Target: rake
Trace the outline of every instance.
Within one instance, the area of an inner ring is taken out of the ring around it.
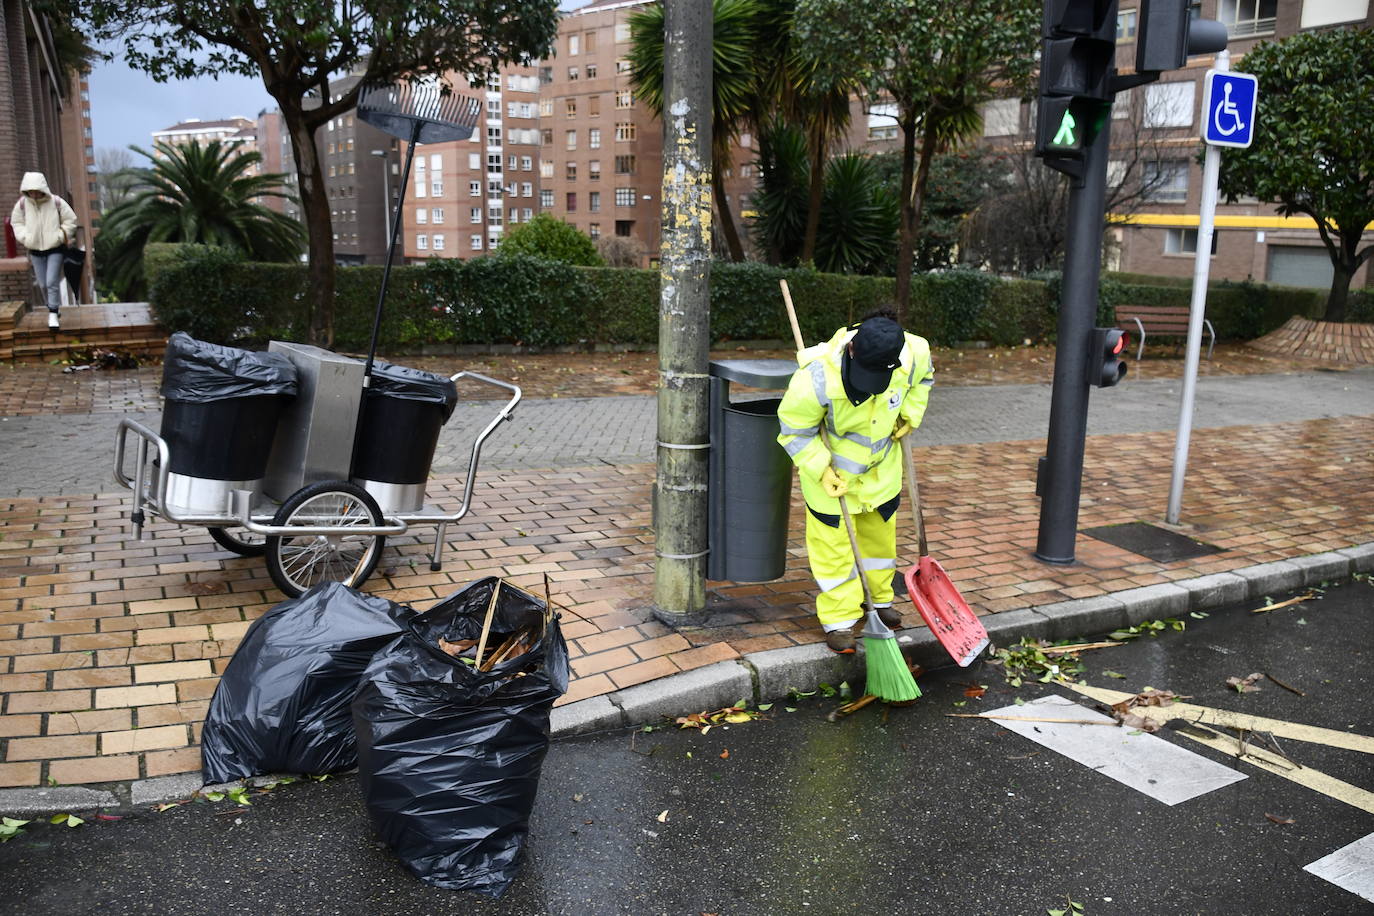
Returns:
[[[482,111],[480,99],[454,94],[448,84],[435,78],[427,78],[414,82],[365,87],[360,91],[356,115],[367,124],[408,143],[398,198],[392,218],[392,227],[364,373],[364,387],[368,384],[374,362],[382,314],[397,240],[400,236],[402,208],[416,145],[464,140],[472,136]]]

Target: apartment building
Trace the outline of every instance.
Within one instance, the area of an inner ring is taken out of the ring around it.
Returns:
[[[539,190],[541,141],[539,112],[540,82],[535,66],[510,65],[493,74],[482,87],[470,88],[467,79],[450,75],[449,81],[457,93],[480,95],[483,105],[482,117],[469,140],[417,145],[403,209],[403,246],[397,250],[411,263],[434,257],[469,258],[485,255],[497,249],[507,228],[529,221],[541,210]]]
[[[1120,182],[1130,160],[1138,160],[1137,179],[1143,176],[1151,187],[1137,211],[1125,216],[1125,224],[1115,228],[1110,268],[1161,276],[1190,277],[1197,243],[1202,176],[1196,154],[1201,147],[1199,114],[1205,71],[1215,65],[1213,56],[1191,57],[1185,69],[1164,73],[1159,81],[1118,95],[1112,113],[1112,153],[1108,180]],[[1286,285],[1328,287],[1333,269],[1312,219],[1277,216],[1273,205],[1251,199],[1218,205],[1211,271],[1212,279],[1253,280]],[[1232,68],[1244,71],[1244,55],[1260,41],[1277,39],[1310,29],[1374,27],[1369,0],[1203,0],[1198,15],[1219,20],[1228,27]],[[984,110],[984,138],[991,145],[1028,148],[1033,140],[1035,106],[1010,99],[991,102]],[[1117,65],[1121,72],[1133,72],[1140,12],[1138,0],[1122,0],[1118,16]],[[1264,130],[1264,87],[1260,87],[1257,131]],[[1372,282],[1368,265],[1353,279],[1356,286]]]
[[[198,142],[203,146],[215,141],[228,145],[240,146],[246,151],[257,150],[257,121],[243,116],[237,116],[226,119],[210,120],[190,118],[166,128],[152,132],[153,144],[161,142],[172,146],[187,145]]]

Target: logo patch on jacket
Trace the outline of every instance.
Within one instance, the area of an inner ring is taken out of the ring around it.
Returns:
[[[889,410],[897,410],[900,406],[902,399],[902,395],[900,391],[894,391],[889,396],[887,405]]]

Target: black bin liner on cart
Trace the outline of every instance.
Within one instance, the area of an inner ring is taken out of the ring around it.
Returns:
[[[334,581],[315,586],[300,597],[275,606],[251,625],[218,684],[202,731],[202,772],[206,783],[221,783],[261,774],[279,772],[317,774],[349,769],[356,764],[356,748],[350,706],[361,676],[377,650],[406,632],[406,622],[416,613],[408,607],[361,593]]]
[[[441,428],[454,411],[457,400],[456,385],[446,377],[416,369],[377,362],[363,398],[359,428],[354,451],[353,476],[360,479],[398,484],[421,484],[427,480]]]
[[[160,434],[169,446],[171,472],[192,477],[225,480],[256,480],[264,475],[284,398],[297,394],[296,368],[281,354],[251,351],[199,341],[180,331],[170,337],[165,356],[161,394],[166,398]]]
[[[496,578],[479,580],[411,621],[408,634],[377,653],[364,675],[353,705],[361,784],[374,828],[405,866],[428,885],[500,896],[517,875],[548,740],[551,705],[568,688],[568,654],[556,617],[550,616],[533,648],[482,672],[437,648],[440,637],[453,642],[478,639]],[[545,620],[546,607],[542,599],[502,582],[491,633],[505,634]]]

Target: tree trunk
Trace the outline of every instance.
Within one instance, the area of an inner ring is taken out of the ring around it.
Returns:
[[[733,219],[732,211],[725,195],[724,185],[718,169],[713,169],[711,180],[717,219],[732,262],[743,262],[745,258],[740,237]]]
[[[896,308],[900,322],[904,322],[909,303],[914,250],[914,210],[912,196],[914,187],[916,118],[914,112],[904,111],[900,114],[903,133],[903,143],[901,165],[901,194],[899,220],[899,239],[896,263]]]
[[[1333,261],[1334,270],[1331,287],[1329,291],[1324,314],[1322,320],[1328,322],[1343,322],[1345,318],[1345,313],[1349,289],[1354,271],[1347,265],[1345,257],[1339,257]]]
[[[933,158],[936,150],[937,140],[935,125],[933,119],[927,116],[923,135],[919,169],[916,175],[913,191],[913,217],[912,221],[913,241],[915,232],[921,224],[926,196],[926,191]]]
[[[307,124],[303,112],[279,101],[283,120],[292,140],[301,206],[308,235],[308,294],[310,298],[310,315],[307,337],[308,343],[327,348],[333,347],[335,274],[331,215],[322,166],[311,127]]]
[[[815,127],[808,134],[810,163],[808,209],[801,256],[802,263],[814,263],[824,186],[825,139]]]

